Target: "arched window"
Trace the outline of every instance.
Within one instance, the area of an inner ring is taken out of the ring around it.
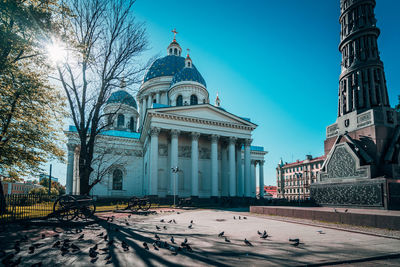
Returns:
[[[189,61],[188,63],[188,67],[190,67],[191,63]]]
[[[172,48],[169,49],[170,54],[172,54]]]
[[[177,48],[174,48],[174,54],[177,55]]]
[[[113,173],[113,178],[112,189],[115,190],[122,190],[122,182],[123,174],[121,170],[119,169],[115,169]]]
[[[179,95],[176,100],[176,106],[182,106],[183,104],[183,99],[182,95]]]
[[[135,124],[134,117],[131,117],[130,120],[130,128],[129,126],[131,132],[135,131]]]
[[[198,99],[196,95],[191,95],[190,100],[190,105],[197,105],[198,103]]]
[[[117,127],[124,127],[125,123],[125,119],[123,114],[119,114],[118,116],[117,123]]]

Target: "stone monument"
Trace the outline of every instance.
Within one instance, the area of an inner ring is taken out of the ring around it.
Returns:
[[[377,41],[380,31],[376,24],[374,9],[376,4],[375,0],[340,0],[341,14],[339,19],[341,27],[339,50],[342,54],[341,73],[339,78],[338,111],[336,122],[326,128],[326,139],[324,143],[326,159],[320,173],[316,184],[311,185],[311,198],[321,205],[373,207],[378,208],[394,208],[400,206],[400,114],[390,107],[383,64],[380,58]]]

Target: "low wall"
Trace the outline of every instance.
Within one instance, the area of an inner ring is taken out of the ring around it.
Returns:
[[[400,230],[400,215],[395,215],[373,214],[373,210],[369,213],[336,212],[324,210],[319,210],[315,208],[304,208],[282,207],[253,206],[252,206],[250,208],[250,212],[259,214],[274,215],[280,216],[313,220],[353,225],[370,227],[391,229],[396,230]]]

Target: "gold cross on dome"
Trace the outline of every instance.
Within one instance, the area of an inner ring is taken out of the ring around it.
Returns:
[[[178,33],[175,28],[171,31],[174,33],[174,41],[176,37],[177,32]]]

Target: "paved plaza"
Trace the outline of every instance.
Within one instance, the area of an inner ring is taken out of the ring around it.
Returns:
[[[68,228],[62,228],[55,225],[36,226],[30,225],[23,227],[11,226],[0,233],[1,242],[0,247],[7,255],[15,253],[16,241],[23,239],[18,246],[21,250],[12,260],[18,260],[21,256],[21,266],[28,266],[41,262],[43,266],[217,266],[296,266],[316,264],[332,264],[336,262],[360,260],[350,265],[368,266],[385,265],[398,266],[400,262],[399,258],[400,239],[353,232],[278,220],[272,216],[261,216],[235,210],[178,210],[166,209],[155,214],[146,216],[126,213],[99,213],[99,222],[83,226],[79,223],[75,226]],[[266,239],[261,238],[257,231],[263,232],[265,229],[269,235]],[[289,239],[300,239],[300,244],[296,247]],[[153,244],[156,240],[155,233],[160,239],[156,250]],[[179,249],[186,238],[189,246]],[[76,245],[81,250],[72,250],[72,244]],[[148,245],[148,251],[142,246],[145,241]],[[70,240],[63,250],[66,238]],[[394,255],[394,259],[385,260],[385,258]],[[173,235],[176,245],[170,242]],[[114,241],[112,245],[107,245],[110,239]],[[52,247],[59,240],[61,245]],[[112,223],[106,220],[114,216]],[[252,245],[245,244],[246,238]],[[25,234],[29,240],[23,241]],[[223,237],[217,237],[223,231]],[[169,246],[163,245],[166,240]],[[33,252],[28,248],[35,247]],[[349,266],[343,263],[339,266]],[[107,235],[107,242],[103,239]]]

